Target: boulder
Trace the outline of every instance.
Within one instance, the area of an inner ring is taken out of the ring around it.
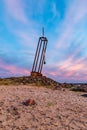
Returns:
[[[31,106],[36,104],[35,100],[33,99],[30,99],[26,100],[24,103],[23,101],[23,105],[27,106]]]

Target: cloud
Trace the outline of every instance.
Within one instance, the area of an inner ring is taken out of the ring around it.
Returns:
[[[50,77],[53,77],[51,78],[58,80],[56,81],[65,82],[86,82],[87,80],[87,66],[86,68],[87,64],[87,56],[85,57],[81,57],[80,59],[74,60],[74,57],[70,57],[66,60],[61,62],[62,63],[58,63],[50,65],[49,65],[45,68],[43,72],[44,72],[44,74]]]
[[[2,45],[0,45],[1,49],[0,50],[0,58],[4,59],[0,62],[0,66],[2,69],[1,74],[2,72],[5,76],[5,72],[10,75],[13,74],[26,74],[28,69],[26,68],[30,67],[34,57],[38,40],[38,36],[40,36],[40,34],[38,30],[41,29],[42,25],[45,25],[48,38],[49,42],[48,42],[46,58],[47,62],[47,67],[43,68],[43,72],[47,75],[52,77],[56,79],[69,81],[70,80],[74,81],[75,80],[79,79],[81,80],[86,79],[87,75],[87,68],[86,70],[87,60],[87,42],[86,44],[87,39],[86,35],[87,33],[86,28],[87,22],[87,0],[83,0],[83,2],[78,1],[80,0],[67,1],[63,0],[55,1],[52,0],[51,2],[44,0],[39,1],[41,2],[37,2],[37,0],[30,1],[26,0],[27,1],[17,0],[3,0],[5,5],[5,21],[6,23],[2,32],[1,32],[3,36],[2,39],[4,39]]]
[[[37,41],[38,43],[38,33],[37,35],[38,31],[37,33],[36,31],[31,29],[31,31],[26,31],[28,30],[24,31],[26,30],[17,30],[19,31],[14,30],[14,32],[13,32],[18,39],[18,40],[20,44],[26,46],[24,47],[32,48],[36,47]]]
[[[29,75],[30,73],[30,71],[26,69],[18,67],[16,67],[10,64],[5,63],[1,58],[0,61],[0,72],[2,76],[6,77],[10,76],[8,77],[12,76],[21,75]]]
[[[60,33],[59,37],[57,41],[57,47],[59,48],[64,47],[65,43],[67,48],[69,46],[71,42],[74,38],[77,32],[80,32],[78,31],[80,30],[75,30],[76,26],[76,25],[80,23],[80,20],[84,19],[82,20],[84,20],[87,14],[87,8],[86,10],[87,5],[87,1],[86,0],[82,0],[85,2],[79,2],[79,0],[75,0],[68,6],[70,7],[67,7],[64,19],[63,20],[61,23],[60,29]],[[73,31],[77,31],[75,32]]]
[[[4,0],[5,5],[6,9],[6,11],[7,15],[13,18],[15,19],[13,20],[17,20],[24,23],[28,22],[27,18],[25,14],[23,5],[23,1],[19,0]]]
[[[15,66],[16,67],[20,68],[24,68],[28,69],[31,68],[31,64],[32,65],[35,53],[35,52],[31,50],[28,48],[23,48],[25,49],[15,50],[15,49],[8,52],[7,53],[4,48],[4,50],[2,49],[0,49],[0,57],[5,63],[9,65],[10,64]]]
[[[56,16],[56,18],[59,17],[60,17],[59,10],[58,12],[57,6],[55,2],[52,3],[52,8],[53,18],[52,18],[53,20]]]
[[[67,80],[67,81],[71,80],[75,80],[80,79],[81,81],[83,80],[85,81],[87,77],[87,75],[86,70],[87,72],[86,66],[87,62],[86,61],[87,50],[84,48],[87,48],[87,44],[86,43],[87,39],[85,35],[86,32],[85,29],[83,29],[85,18],[86,20],[87,11],[86,6],[87,8],[87,1],[85,0],[83,2],[79,2],[79,0],[74,0],[74,1],[70,3],[66,10],[64,19],[61,22],[59,29],[57,27],[58,33],[58,37],[55,43],[54,51],[52,57],[54,56],[54,58],[53,62],[55,62],[55,64],[51,65],[49,64],[51,68],[51,70],[48,69],[48,73],[46,74],[50,73],[49,74],[57,79]],[[54,68],[55,68],[57,69],[54,70]],[[85,77],[84,75],[85,72]],[[53,71],[52,69],[53,68]]]

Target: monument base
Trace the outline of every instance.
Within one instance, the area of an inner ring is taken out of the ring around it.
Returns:
[[[42,76],[42,74],[38,72],[31,72],[31,76],[38,77],[38,76]]]

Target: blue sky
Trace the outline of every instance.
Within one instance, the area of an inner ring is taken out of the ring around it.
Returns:
[[[47,37],[48,41],[47,51],[46,56],[46,63],[47,63],[43,68],[43,75],[45,75],[58,81],[63,82],[87,82],[87,35],[86,37],[87,31],[87,0],[82,0],[84,1],[78,0],[38,0],[40,1],[34,0],[0,0],[0,77],[7,77],[25,75],[30,75],[34,58],[36,48],[38,41],[39,36],[41,36],[42,27],[44,26],[45,30],[45,36]]]

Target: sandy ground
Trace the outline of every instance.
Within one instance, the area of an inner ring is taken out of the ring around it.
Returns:
[[[53,90],[41,87],[38,88],[33,86],[0,86],[0,130],[87,130],[87,97],[85,97],[81,96],[81,93],[72,92],[66,89],[65,91],[59,90]],[[25,101],[30,98],[30,99],[34,99],[36,103],[36,105],[30,106],[26,106],[21,103]]]

